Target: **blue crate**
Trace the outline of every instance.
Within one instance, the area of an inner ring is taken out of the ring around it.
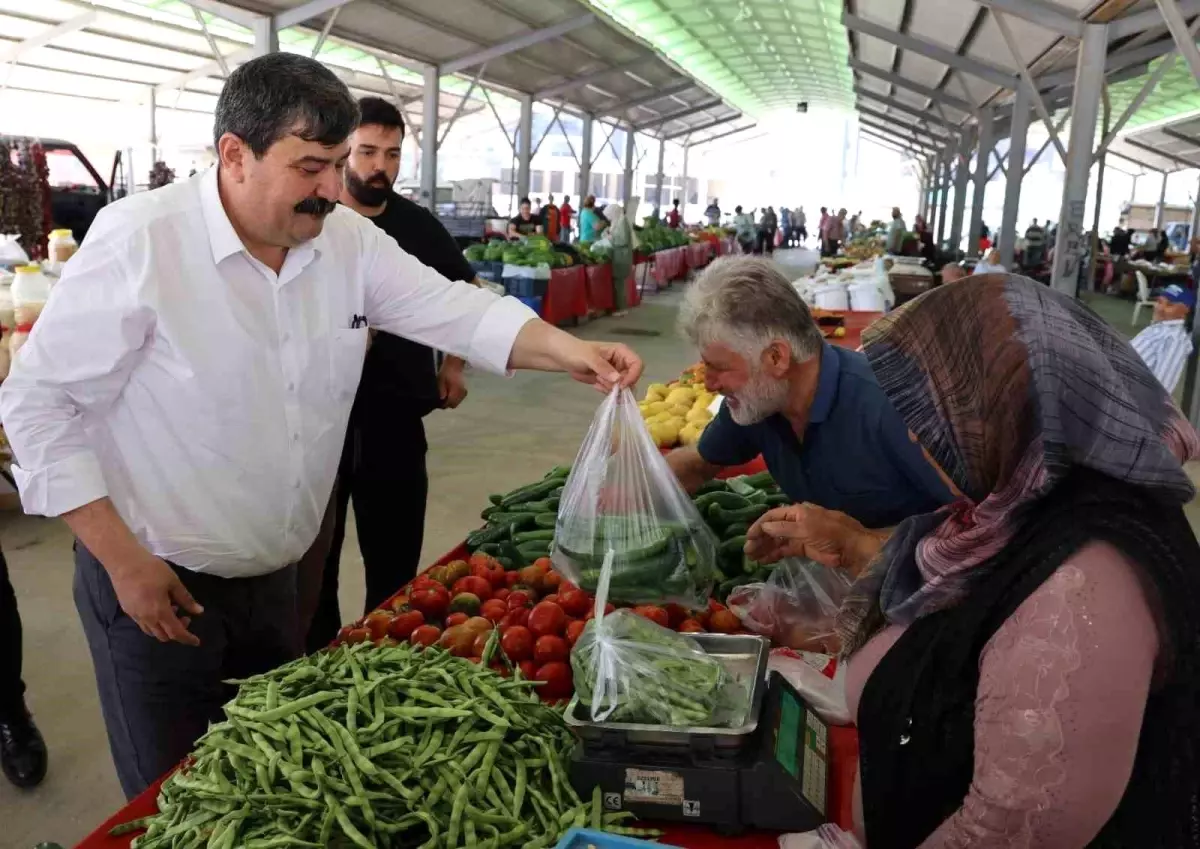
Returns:
[[[521,298],[542,298],[547,294],[549,280],[526,277],[507,277],[502,280],[508,294]]]
[[[543,301],[543,297],[516,296],[519,301],[520,301],[530,308],[539,315],[541,314]]]
[[[615,835],[600,831],[578,828],[573,828],[566,833],[554,849],[585,849],[591,845],[599,849],[637,849],[637,847],[660,847],[660,844],[634,838]]]

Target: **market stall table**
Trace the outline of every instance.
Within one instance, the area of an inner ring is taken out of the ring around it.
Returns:
[[[587,302],[589,311],[600,313],[612,311],[615,307],[615,301],[613,283],[613,268],[611,264],[605,264],[589,266],[585,267]]]
[[[552,270],[542,305],[541,317],[550,324],[559,325],[588,314],[588,303],[586,270],[584,266],[574,266],[566,268],[556,268]]]
[[[691,269],[698,269],[708,265],[712,255],[712,250],[708,241],[699,241],[689,244],[683,248],[686,252],[687,267]]]
[[[687,246],[676,248],[666,248],[653,253],[652,273],[659,288],[665,288],[674,280],[685,276],[687,271]]]

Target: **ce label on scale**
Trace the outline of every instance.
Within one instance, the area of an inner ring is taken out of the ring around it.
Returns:
[[[682,812],[685,817],[697,818],[700,816],[701,810],[700,802],[697,800],[687,800],[685,799],[682,804]]]

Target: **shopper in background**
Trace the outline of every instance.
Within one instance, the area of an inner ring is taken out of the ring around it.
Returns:
[[[541,232],[552,242],[559,242],[561,222],[559,207],[554,202],[554,196],[550,194],[546,203],[540,210]]]
[[[343,620],[338,602],[340,563],[349,503],[353,501],[358,544],[364,566],[366,590],[364,612],[374,609],[415,575],[420,562],[428,487],[424,417],[438,407],[454,409],[467,397],[463,359],[448,354],[438,369],[433,349],[390,333],[378,331],[369,346],[350,419],[330,508],[329,533],[322,533],[300,564],[301,622],[316,607],[307,628],[306,651],[313,652],[332,642]],[[340,202],[368,218],[407,253],[448,279],[472,282],[476,276],[453,238],[433,213],[391,190],[398,175],[405,128],[399,109],[379,97],[359,99],[360,123],[349,139],[350,151]]]
[[[691,493],[726,467],[741,465],[760,455],[784,492],[798,503],[810,502],[847,513],[870,527],[887,527],[909,516],[930,512],[952,500],[952,495],[909,438],[908,429],[879,386],[863,354],[829,344],[796,290],[771,260],[755,257],[729,257],[716,260],[686,289],[679,322],[683,334],[698,348],[706,369],[706,389],[725,396],[718,414],[706,427],[698,445],[674,450],[666,460],[685,490]]]
[[[1007,269],[1002,265],[999,249],[993,247],[987,253],[983,260],[975,265],[972,274],[977,275],[991,273],[1006,273]]]
[[[520,198],[518,215],[509,220],[507,236],[511,238],[538,234],[542,232],[542,226],[539,219],[534,215],[529,197]]]
[[[907,229],[899,208],[893,207],[891,213],[891,220],[888,227],[886,241],[886,253],[894,255],[901,255],[903,248],[904,237]]]
[[[588,194],[585,199],[579,216],[580,228],[580,241],[590,243],[600,237],[602,231],[609,224],[599,214],[595,207],[595,196]]]
[[[773,255],[774,249],[774,237],[777,230],[777,217],[772,207],[768,206],[760,218],[757,231],[757,244],[755,253],[760,254]]]
[[[1158,238],[1156,254],[1157,261],[1161,262],[1165,262],[1171,249],[1171,245],[1169,237],[1165,229],[1158,232]]]
[[[40,784],[46,774],[48,758],[45,742],[26,706],[24,697],[25,687],[22,677],[23,642],[22,625],[6,559],[0,550],[0,768],[11,783],[25,790]]]
[[[625,345],[581,341],[541,321],[519,301],[445,278],[408,254],[375,224],[337,203],[359,107],[344,83],[324,64],[282,51],[250,60],[231,73],[216,104],[214,136],[219,165],[197,177],[105,206],[64,273],[0,392],[0,416],[15,457],[13,471],[27,513],[62,517],[76,537],[75,598],[93,659],[108,735],[124,793],[132,798],[181,761],[232,695],[227,680],[265,672],[301,653],[296,562],[313,544],[329,503],[372,326],[455,354],[500,375],[514,368],[564,371],[605,391],[636,381],[642,363]]]
[[[542,204],[541,197],[536,197],[532,205],[531,211],[534,217],[540,220],[541,216]]]
[[[673,202],[673,209],[668,213],[666,223],[669,228],[674,229],[680,229],[682,222],[682,216],[680,212],[680,199],[676,198]]]
[[[942,284],[949,284],[958,282],[968,277],[966,269],[961,265],[957,263],[949,263],[941,268],[940,276]]]
[[[744,213],[741,205],[735,207],[735,212],[733,223],[736,230],[736,237],[744,255],[755,252],[755,246],[757,229],[753,217],[753,210],[749,213]]]
[[[846,572],[855,582],[837,621],[846,667],[846,700],[859,732],[858,831],[868,847],[1045,847],[1196,847],[1200,795],[1200,549],[1182,508],[1196,493],[1182,463],[1200,454],[1200,438],[1162,388],[1113,329],[1076,299],[1015,275],[997,274],[933,291],[875,323],[863,336],[871,369],[938,473],[953,486],[959,500],[950,508],[908,519],[893,531],[870,531],[848,518],[797,506],[768,512],[750,529],[747,554],[759,562],[804,555]]]
[[[626,282],[633,270],[633,230],[622,205],[613,203],[607,206],[605,210],[607,219],[610,223],[609,238],[612,244],[612,253],[611,257],[613,277],[615,316],[624,316],[628,310]],[[636,198],[633,203],[636,209]]]
[[[851,238],[858,233],[861,226],[861,210],[851,217],[849,221],[848,228],[845,234],[844,238]]]
[[[793,211],[786,207],[781,207],[778,215],[779,221],[779,232],[781,235],[781,245],[789,248],[791,244],[792,222]]]
[[[797,244],[802,245],[806,242],[808,235],[806,224],[806,215],[802,206],[797,209],[794,217],[795,233],[795,237]]]
[[[1022,266],[1026,268],[1034,268],[1041,265],[1046,260],[1047,240],[1045,231],[1036,217],[1024,233],[1024,248],[1022,258]]]
[[[572,240],[572,224],[575,212],[570,203],[570,196],[564,196],[563,204],[559,208],[559,216],[561,228],[561,241],[569,244]]]
[[[1131,245],[1131,231],[1119,227],[1114,228],[1110,242],[1110,252],[1114,257],[1123,258],[1128,255]]]
[[[1130,341],[1131,345],[1167,392],[1173,394],[1181,377],[1188,358],[1193,350],[1191,332],[1187,326],[1187,319],[1196,306],[1196,292],[1173,283],[1161,290],[1155,301],[1153,322]]]
[[[715,226],[719,225],[722,213],[717,198],[713,198],[705,211],[705,215],[708,222],[709,226]]]

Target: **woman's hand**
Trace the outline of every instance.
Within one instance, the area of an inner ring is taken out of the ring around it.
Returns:
[[[828,567],[845,569],[855,578],[878,553],[890,532],[870,530],[846,514],[807,503],[776,508],[761,516],[748,532],[745,553],[758,562],[771,563],[786,557],[805,557]]]

